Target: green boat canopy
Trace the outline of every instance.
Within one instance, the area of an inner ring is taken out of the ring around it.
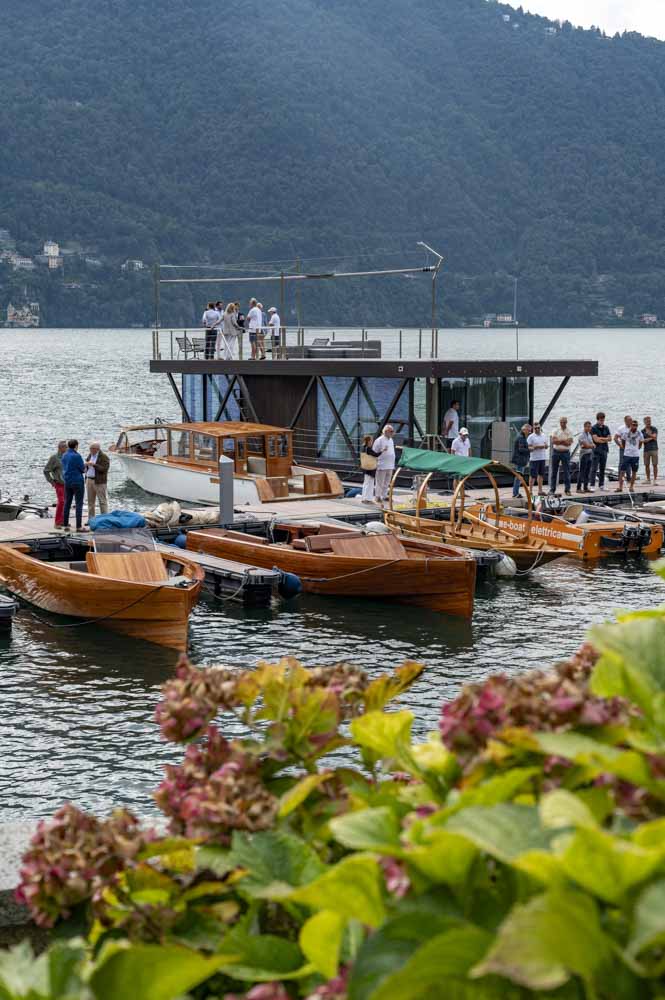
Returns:
[[[478,458],[468,458],[446,453],[407,447],[403,447],[398,466],[408,468],[414,471],[429,473],[438,471],[461,477],[466,476],[493,464],[491,460]]]

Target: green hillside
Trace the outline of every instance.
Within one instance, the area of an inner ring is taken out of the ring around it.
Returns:
[[[451,324],[512,308],[512,275],[520,275],[520,318],[534,325],[603,323],[613,305],[625,305],[626,314],[665,313],[665,191],[660,174],[665,155],[665,44],[630,34],[610,39],[592,31],[573,30],[486,0],[162,0],[63,0],[57,5],[25,0],[6,5],[0,25],[0,227],[9,230],[20,252],[34,258],[47,238],[77,249],[57,272],[15,270],[10,260],[0,261],[0,307],[23,297],[40,299],[44,321],[53,325],[145,322],[151,314],[149,273],[120,273],[125,258],[190,263],[301,259],[323,268],[422,261],[414,243],[422,238],[446,253],[442,319]],[[428,282],[396,279],[374,283],[347,282],[305,289],[303,310],[307,322],[428,324]],[[182,286],[164,301],[164,321],[191,324],[208,292]]]

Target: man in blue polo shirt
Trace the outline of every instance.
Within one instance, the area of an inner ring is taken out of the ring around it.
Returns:
[[[75,502],[76,520],[76,531],[84,531],[82,524],[82,513],[84,494],[84,477],[85,467],[82,457],[78,452],[78,442],[75,438],[67,442],[68,448],[62,457],[63,476],[65,487],[65,498],[63,528],[69,529],[69,518],[72,502]]]

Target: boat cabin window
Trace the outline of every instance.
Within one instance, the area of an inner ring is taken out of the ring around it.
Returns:
[[[193,452],[193,460],[198,463],[205,464],[212,464],[217,462],[217,438],[203,433],[195,432],[192,434]]]
[[[246,444],[243,438],[236,439],[237,453],[237,459],[240,461],[244,460],[246,455]]]
[[[246,438],[247,451],[249,455],[265,456],[265,438],[262,436],[252,436]]]
[[[222,441],[222,451],[223,455],[227,458],[233,459],[235,455],[235,439],[231,438],[223,438]]]
[[[189,461],[191,457],[191,434],[189,431],[169,430],[169,455],[174,458],[178,458],[185,461]]]
[[[285,458],[289,456],[289,439],[287,434],[280,434],[278,435],[270,435],[268,438],[268,455],[272,458],[274,457]]]

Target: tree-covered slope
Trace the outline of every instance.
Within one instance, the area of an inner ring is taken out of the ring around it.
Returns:
[[[105,261],[104,271],[64,296],[52,274],[17,275],[6,264],[0,272],[5,298],[21,284],[45,298],[49,322],[86,321],[88,297],[106,302],[104,322],[146,318],[149,282],[137,277],[128,296],[117,269],[126,257],[193,263],[346,256],[371,250],[378,265],[389,261],[378,251],[410,251],[421,237],[446,252],[445,305],[447,321],[467,319],[510,306],[513,274],[520,275],[523,319],[535,323],[582,323],[600,319],[610,304],[624,304],[629,312],[664,311],[665,281],[661,276],[665,218],[661,165],[665,160],[665,45],[633,35],[612,39],[566,26],[553,35],[548,21],[484,0],[110,0],[63,0],[56,6],[37,0],[11,0],[0,24],[0,226],[10,229],[23,253],[36,254],[45,238],[77,242]],[[320,286],[306,293],[306,319],[345,322],[427,323],[427,286],[396,280],[381,284]],[[166,299],[166,320],[190,322],[203,295]]]

